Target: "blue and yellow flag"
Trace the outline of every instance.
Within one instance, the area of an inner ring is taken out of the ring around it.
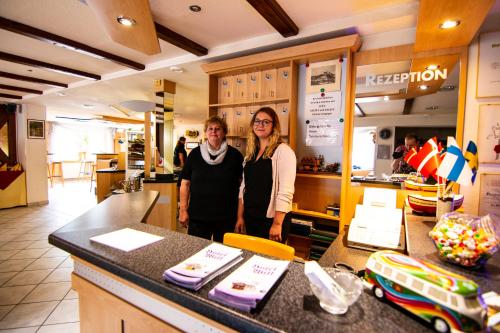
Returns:
[[[468,145],[465,152],[464,156],[468,163],[468,164],[471,169],[473,173],[472,179],[472,183],[474,183],[476,176],[478,168],[478,153],[476,144],[472,141],[469,141]]]

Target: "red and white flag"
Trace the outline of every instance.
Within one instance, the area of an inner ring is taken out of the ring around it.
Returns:
[[[405,161],[419,172],[426,177],[432,177],[436,178],[436,171],[439,166],[441,161],[440,150],[435,137],[428,140],[420,150],[417,153],[414,147],[405,157]]]

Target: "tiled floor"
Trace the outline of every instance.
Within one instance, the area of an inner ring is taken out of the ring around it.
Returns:
[[[0,210],[0,333],[9,332],[29,333],[33,332],[44,333],[61,332],[70,333],[79,331],[78,294],[71,289],[70,277],[73,264],[67,253],[50,245],[47,240],[49,234],[72,220],[96,204],[95,196],[89,191],[89,181],[66,181],[64,185],[56,184],[49,191],[49,205],[40,207],[25,207]]]

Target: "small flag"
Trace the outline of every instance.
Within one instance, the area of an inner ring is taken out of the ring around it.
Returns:
[[[441,163],[437,171],[437,175],[447,179],[447,180],[456,182],[462,185],[471,185],[473,173],[454,138],[452,137],[448,137],[447,150]]]
[[[473,175],[471,180],[473,184],[474,182],[477,174],[478,166],[478,153],[476,144],[473,141],[469,141],[466,151],[464,155],[465,159],[467,160],[468,164],[472,171]]]
[[[432,177],[436,178],[435,175],[437,169],[440,163],[440,159],[438,147],[436,138],[435,137],[428,140],[415,156],[414,148],[405,156],[405,161],[419,172],[426,177],[432,176]]]

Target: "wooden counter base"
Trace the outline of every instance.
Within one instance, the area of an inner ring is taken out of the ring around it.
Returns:
[[[190,310],[157,295],[93,265],[79,258],[72,256],[75,263],[75,269],[72,275],[72,286],[79,294],[80,332],[85,333],[90,333],[152,332],[177,332],[186,331],[237,332],[227,327],[204,317]]]

